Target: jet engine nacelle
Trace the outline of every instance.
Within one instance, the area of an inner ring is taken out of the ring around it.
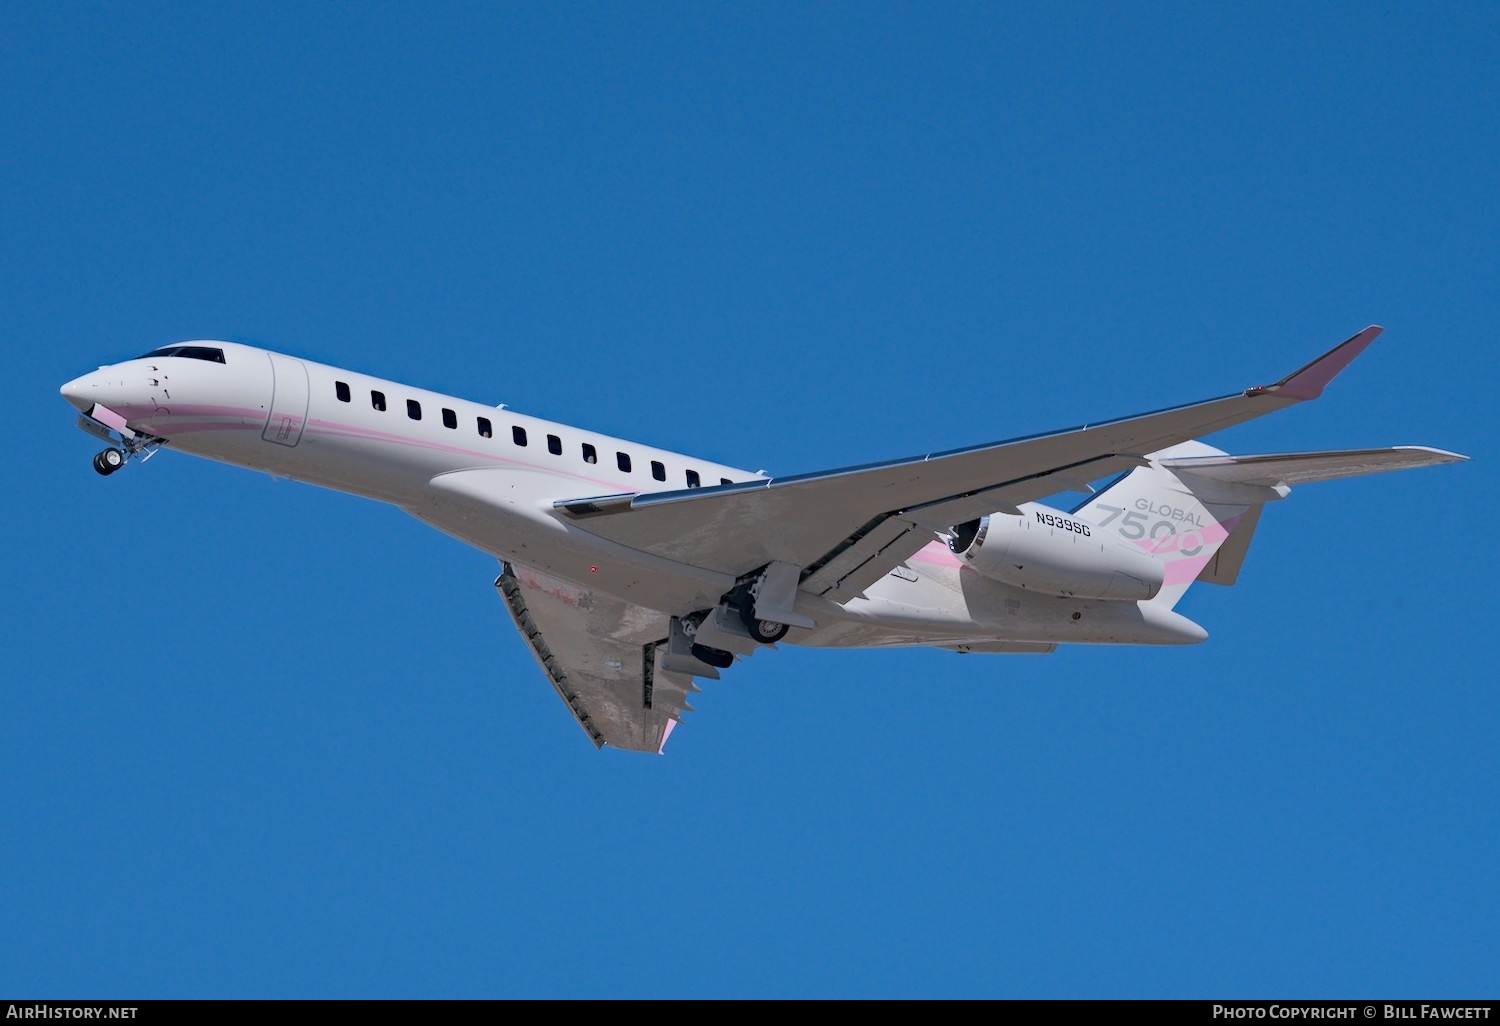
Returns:
[[[1020,515],[995,514],[955,527],[949,545],[964,563],[983,575],[1013,586],[1060,597],[1135,601],[1152,599],[1162,587],[1164,564],[1144,551],[1128,547],[1086,523],[1066,515],[1033,507]]]

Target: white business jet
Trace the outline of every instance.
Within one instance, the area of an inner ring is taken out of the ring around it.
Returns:
[[[84,429],[110,443],[93,461],[104,476],[165,447],[386,502],[500,559],[496,588],[547,678],[595,746],[659,753],[698,686],[762,647],[781,643],[836,648],[927,646],[962,653],[1050,653],[1060,644],[1170,645],[1200,642],[1207,632],[1174,609],[1194,580],[1233,585],[1264,505],[1282,499],[1295,484],[1467,459],[1426,446],[1233,457],[1198,440],[1202,435],[1311,399],[1381,333],[1373,325],[1276,383],[1170,409],[1016,440],[779,479],[232,342],[194,341],[171,345],[77,378],[61,387]],[[1089,496],[1069,511],[1039,502],[1069,489]]]

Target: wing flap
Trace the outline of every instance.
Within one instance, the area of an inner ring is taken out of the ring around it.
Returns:
[[[812,594],[823,595],[835,590],[842,596],[853,597],[890,572],[891,568],[909,558],[932,540],[932,532],[900,517],[884,516],[870,522],[824,557],[822,561],[808,568],[800,586]]]

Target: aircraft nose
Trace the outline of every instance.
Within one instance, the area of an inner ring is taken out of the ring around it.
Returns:
[[[99,382],[97,371],[71,380],[61,386],[60,393],[67,401],[80,411],[86,410],[96,399]]]

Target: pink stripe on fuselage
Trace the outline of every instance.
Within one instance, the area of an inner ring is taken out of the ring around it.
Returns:
[[[193,404],[170,403],[163,407],[174,415],[223,416],[232,416],[265,419],[268,412],[265,408],[249,408]]]
[[[169,438],[179,434],[196,433],[211,431],[246,431],[259,433],[264,429],[264,424],[251,424],[224,422],[209,422],[180,424],[172,421],[151,425],[154,432]]]
[[[451,454],[519,468],[534,469],[614,491],[639,492],[618,480],[602,479],[544,464],[365,427],[309,417],[304,424],[304,437],[313,436],[373,441]],[[169,406],[141,408],[136,418],[164,437],[180,434],[234,430],[261,430],[269,413],[266,409],[198,404],[174,404]],[[174,419],[180,416],[213,417],[230,417],[254,420],[253,424],[200,421],[180,423]],[[150,417],[165,412],[169,418],[159,422],[150,422]],[[956,560],[950,558],[951,565],[958,565]]]
[[[381,431],[334,423],[315,419],[310,421],[307,429],[318,435],[383,442],[452,454],[530,469],[536,469],[611,489],[620,489],[620,482],[594,478],[568,471],[506,456],[417,439]],[[624,491],[635,491],[627,487]]]

